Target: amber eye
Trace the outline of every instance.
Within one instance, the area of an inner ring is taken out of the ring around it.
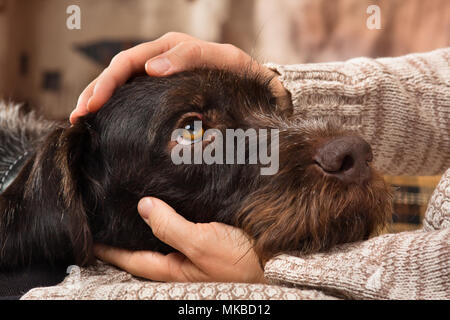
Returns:
[[[187,145],[202,141],[204,132],[202,124],[202,121],[198,119],[193,119],[186,122],[182,131],[182,135],[178,136],[177,143]]]

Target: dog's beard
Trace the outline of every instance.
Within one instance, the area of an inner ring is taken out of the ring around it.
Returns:
[[[325,177],[304,178],[301,182],[295,181],[289,176],[279,176],[274,179],[282,181],[268,181],[266,185],[249,196],[236,216],[236,225],[242,228],[253,241],[255,251],[263,263],[275,255],[284,252],[297,251],[304,254],[326,250],[337,244],[357,241],[365,239],[381,230],[387,221],[391,212],[391,192],[381,177],[374,173],[371,181],[363,185],[344,185],[338,181]],[[299,182],[304,186],[299,188]]]

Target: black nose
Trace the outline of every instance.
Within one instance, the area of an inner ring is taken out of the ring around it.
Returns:
[[[369,179],[370,177],[370,169],[368,164],[373,158],[371,147],[364,139],[356,136],[343,136],[327,141],[326,143],[319,147],[314,158],[319,167],[326,173],[336,177],[347,183],[360,183]]]

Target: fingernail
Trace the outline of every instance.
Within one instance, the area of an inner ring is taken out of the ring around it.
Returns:
[[[69,120],[72,125],[75,123],[75,119],[73,118],[76,111],[75,109],[74,112],[73,110],[69,116]]]
[[[152,210],[153,206],[153,202],[151,198],[147,197],[141,199],[138,204],[138,211],[143,219],[147,220],[149,216],[149,212]]]
[[[145,66],[147,71],[152,71],[162,75],[166,73],[171,67],[171,64],[168,58],[159,58],[151,61],[148,61]]]

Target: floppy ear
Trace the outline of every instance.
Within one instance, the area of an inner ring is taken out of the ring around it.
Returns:
[[[83,151],[90,142],[89,129],[81,123],[69,128],[58,128],[48,135],[45,141],[28,161],[15,180],[0,197],[0,269],[9,270],[36,264],[53,265],[62,265],[73,264],[84,265],[93,261],[92,244],[92,237],[84,204],[81,194],[80,187],[82,181]]]

